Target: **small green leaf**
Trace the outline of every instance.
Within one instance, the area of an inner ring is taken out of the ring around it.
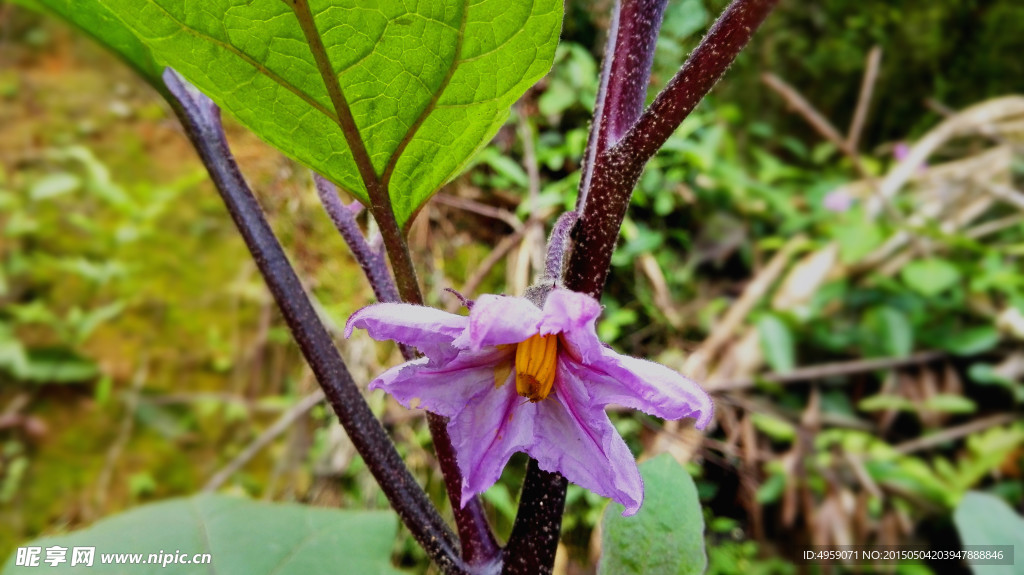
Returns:
[[[865,398],[858,403],[858,409],[869,412],[887,410],[914,411],[914,404],[905,398],[893,395],[883,395],[879,394]]]
[[[645,491],[645,500],[637,515],[630,517],[622,517],[623,505],[615,503],[609,504],[604,513],[602,524],[602,555],[598,568],[599,575],[624,575],[637,574],[660,575],[686,575],[703,573],[707,563],[704,547],[704,521],[694,482],[687,472],[670,455],[662,455],[640,465]]]
[[[795,343],[793,335],[788,325],[775,314],[764,314],[757,320],[757,328],[760,338],[761,348],[773,370],[777,372],[785,372],[790,371],[796,366],[795,351]]]
[[[76,175],[60,172],[49,174],[33,184],[29,191],[29,197],[33,200],[38,201],[51,199],[74,191],[80,187],[81,183],[80,179]]]
[[[364,203],[368,203],[367,180],[387,190],[399,225],[404,225],[430,196],[461,171],[473,155],[489,141],[505,121],[512,104],[550,69],[559,37],[564,4],[558,0],[477,1],[463,0],[344,0],[209,0],[201,3],[184,0],[40,0],[114,49],[136,54],[142,45],[160,66],[171,66],[238,120],[278,149],[327,177]]]
[[[766,505],[774,503],[779,500],[785,490],[786,484],[786,475],[783,473],[772,473],[763,484],[759,486],[755,494],[755,500],[762,505]]]
[[[390,557],[398,521],[392,512],[332,510],[299,505],[263,503],[237,498],[206,494],[147,505],[103,520],[86,529],[60,536],[43,538],[23,545],[45,548],[55,546],[66,547],[68,561],[75,546],[95,548],[93,571],[112,573],[112,566],[99,567],[104,554],[141,554],[141,563],[123,571],[137,575],[156,575],[172,572],[158,563],[146,563],[152,554],[181,552],[191,559],[194,554],[210,554],[211,564],[174,564],[175,575],[206,575],[210,573],[236,573],[250,575],[301,575],[338,572],[395,575],[402,573],[390,566]],[[46,573],[55,575],[88,572],[91,568],[71,567],[69,561],[54,567],[40,563]],[[12,553],[1,575],[36,573],[40,567],[15,567],[16,558]]]
[[[763,433],[773,439],[779,441],[793,441],[796,437],[796,429],[791,423],[783,419],[763,413],[755,413],[752,417],[753,424]]]
[[[69,384],[86,382],[98,376],[100,372],[95,362],[87,358],[80,356],[70,349],[56,347],[52,348],[40,348],[28,350],[23,368],[11,372],[18,379],[43,384]]]
[[[993,326],[980,326],[956,332],[946,337],[942,342],[942,347],[954,354],[964,356],[976,355],[991,350],[1001,341],[999,331]]]
[[[880,227],[876,224],[863,218],[859,213],[852,211],[847,213],[848,221],[844,221],[833,228],[833,234],[840,247],[840,259],[845,264],[855,263],[869,254],[882,244],[885,238]]]
[[[1024,383],[1018,382],[999,372],[995,366],[985,363],[973,363],[968,370],[968,374],[973,381],[983,385],[995,385],[1003,387],[1012,393],[1016,401],[1020,402],[1024,402]]]
[[[863,322],[863,335],[866,339],[864,347],[875,355],[901,357],[908,356],[913,349],[914,333],[910,321],[904,313],[890,306],[879,306],[871,309],[865,314]]]
[[[1011,545],[1018,551],[1024,548],[1024,519],[1019,515],[1005,502],[997,497],[977,491],[969,491],[960,502],[955,511],[953,517],[963,545]],[[1011,575],[1019,572],[1014,565],[987,565],[981,568],[975,568],[974,572],[996,575]],[[1019,565],[1020,558],[1016,557],[1015,562]]]
[[[946,260],[938,258],[929,258],[911,262],[904,267],[901,273],[902,279],[910,288],[927,297],[935,296],[950,288],[960,280],[960,272],[954,264]]]
[[[968,398],[954,394],[938,394],[929,398],[923,403],[922,408],[926,410],[961,414],[972,413],[976,411],[976,406],[975,402]]]

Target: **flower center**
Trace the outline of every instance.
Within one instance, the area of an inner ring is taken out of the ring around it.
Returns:
[[[545,399],[550,393],[553,385],[556,369],[558,335],[553,334],[545,336],[537,334],[518,344],[515,357],[516,387],[517,392],[520,396],[528,398],[532,403]]]

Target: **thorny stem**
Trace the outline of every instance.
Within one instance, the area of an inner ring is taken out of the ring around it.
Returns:
[[[632,191],[645,165],[720,78],[779,0],[734,0],[726,9],[687,61],[621,139],[596,158],[581,210],[581,225],[577,227],[576,243],[566,273],[566,287],[599,298],[608,273],[612,254]],[[595,123],[592,129],[599,129],[600,124]]]
[[[211,176],[298,344],[344,428],[403,522],[431,558],[445,573],[458,574],[469,572],[455,548],[455,538],[426,495],[409,472],[387,434],[366,403],[309,299],[229,150],[220,121],[220,109],[172,70],[168,68],[163,77],[173,96],[170,102]]]
[[[338,117],[338,121],[354,159],[370,200],[370,211],[379,227],[394,274],[395,282],[401,301],[422,306],[423,299],[405,236],[396,221],[387,184],[376,172],[329,58],[307,0],[287,0],[294,12],[309,46]],[[428,421],[438,460],[452,504],[453,512],[462,545],[462,558],[471,565],[488,565],[498,560],[500,552],[486,520],[479,500],[475,497],[463,508],[459,504],[463,479],[458,468],[444,418],[430,412]]]
[[[610,267],[611,257],[631,194],[644,166],[724,73],[778,0],[734,0],[647,111],[638,116],[646,94],[646,86],[665,2],[661,0],[620,0],[617,4],[602,71],[601,89],[588,143],[577,207],[580,221],[573,227],[572,245],[563,276],[565,287],[599,299]],[[564,505],[566,484],[563,477],[542,471],[532,459],[524,483],[517,520],[507,547],[505,574],[551,573]]]

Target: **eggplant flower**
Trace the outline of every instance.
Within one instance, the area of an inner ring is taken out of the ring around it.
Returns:
[[[594,328],[602,307],[592,297],[557,287],[551,290],[541,308],[525,298],[485,295],[476,300],[466,317],[422,306],[394,303],[375,304],[361,309],[349,318],[344,335],[349,338],[354,328],[365,329],[376,340],[390,339],[419,349],[425,356],[390,369],[371,383],[369,389],[383,389],[408,408],[422,408],[448,418],[448,429],[463,478],[461,505],[494,484],[514,452],[527,452],[545,471],[558,472],[572,482],[625,505],[624,516],[636,513],[643,501],[643,483],[633,456],[605,413],[605,405],[614,404],[643,411],[665,419],[696,418],[696,426],[703,429],[712,419],[712,400],[697,384],[661,364],[621,355],[602,345]]]

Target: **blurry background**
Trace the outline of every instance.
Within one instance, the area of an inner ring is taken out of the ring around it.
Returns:
[[[830,0],[813,4],[783,1],[727,76],[649,166],[634,196],[605,296],[601,338],[628,354],[651,357],[706,383],[716,396],[718,422],[705,440],[686,426],[629,413],[612,416],[639,458],[666,451],[689,463],[705,506],[711,573],[794,573],[793,557],[803,544],[929,542],[943,549],[959,545],[950,514],[968,488],[997,493],[1020,512],[1022,503],[1024,356],[1024,6],[1015,0],[906,3]],[[0,558],[29,537],[77,527],[144,502],[215,488],[267,499],[359,508],[388,506],[331,414],[318,404],[315,385],[204,170],[163,101],[116,59],[58,20],[9,3],[0,3]],[[469,170],[428,203],[411,230],[411,246],[431,304],[454,310],[458,304],[441,290],[519,293],[531,282],[550,221],[573,204],[611,2],[570,1],[554,71],[517,105],[507,125]],[[300,273],[336,327],[373,296],[318,204],[307,172],[229,122],[233,148]],[[726,2],[672,0],[659,43],[652,93],[670,77]],[[375,393],[369,397],[412,467],[438,503],[445,498],[422,417]],[[558,570],[562,573],[592,573],[602,498],[571,485]],[[396,349],[359,335],[339,345],[359,383],[400,360]],[[485,498],[500,535],[510,531],[522,468],[518,458]],[[425,560],[404,534],[394,548],[397,561],[422,573]],[[905,565],[903,571],[928,572],[937,566]]]

